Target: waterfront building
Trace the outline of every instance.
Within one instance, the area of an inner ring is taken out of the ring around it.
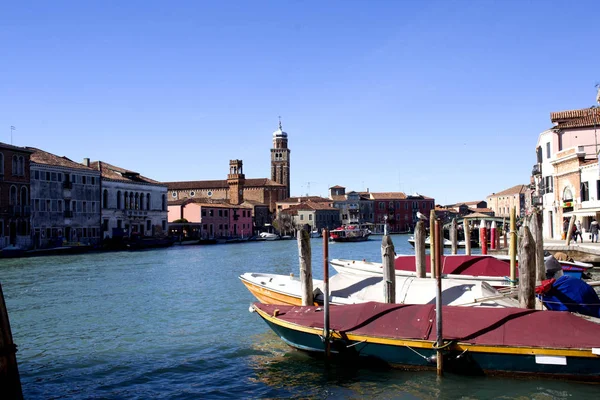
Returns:
[[[27,248],[31,247],[30,206],[30,156],[32,151],[25,148],[2,143],[0,143],[0,248],[12,245]]]
[[[468,214],[476,212],[488,213],[493,210],[490,209],[487,202],[482,200],[473,201],[463,202],[458,203],[444,206],[444,208],[452,209],[460,216],[468,215]]]
[[[516,209],[516,217],[524,217],[530,208],[529,204],[531,197],[532,191],[529,185],[520,184],[487,196],[487,203],[495,216],[508,218],[510,215],[510,211],[514,206]]]
[[[270,212],[275,214],[277,202],[290,197],[290,150],[288,146],[288,134],[282,130],[281,121],[279,127],[273,134],[273,147],[271,151],[271,178],[232,179],[229,175],[238,173],[242,174],[242,160],[230,160],[230,172],[227,180],[204,180],[192,181],[164,182],[169,192],[169,201],[183,200],[190,198],[197,199],[226,200],[233,204],[243,203],[238,198],[258,204],[267,205]],[[230,181],[236,186],[237,192],[230,192]],[[263,228],[258,223],[258,218],[254,217],[258,228]],[[232,170],[233,166],[237,166],[237,170]]]
[[[307,227],[308,231],[318,230],[319,232],[323,229],[334,229],[338,227],[342,224],[340,218],[340,211],[327,202],[316,202],[309,200],[288,207],[280,211],[291,216],[295,227]]]
[[[600,113],[597,107],[582,109],[552,112],[550,118],[553,126],[539,134],[536,146],[536,160],[532,172],[532,185],[535,189],[535,194],[531,200],[532,207],[541,207],[543,211],[543,233],[546,238],[560,239],[563,235],[563,220],[574,214],[583,218],[583,226],[588,226],[588,222],[596,216],[598,193],[593,190],[597,185],[589,171],[593,169],[592,165],[596,162],[599,148],[597,129]]]
[[[276,202],[276,206],[277,212],[284,210],[292,206],[297,205],[304,202],[324,203],[330,206],[333,206],[333,203],[331,199],[318,196],[310,196],[306,196],[292,197],[281,200]]]
[[[254,234],[253,227],[252,206],[240,204],[241,205],[234,205],[222,200],[187,199],[168,202],[168,219],[169,223],[173,223],[178,220],[185,219],[189,223],[194,225],[197,231],[198,236],[202,238],[214,238],[221,237],[225,238],[234,237],[248,237]]]
[[[167,233],[167,186],[149,178],[143,176],[136,172],[112,165],[102,161],[96,161],[88,165],[89,159],[85,159],[85,165],[99,171],[101,175],[101,226],[103,238],[117,238],[128,237],[134,234],[142,236],[161,236]]]
[[[75,162],[65,157],[61,157],[39,149],[28,147],[27,149],[32,151],[30,167],[31,181],[30,187],[32,244],[34,248],[42,248],[62,246],[64,241],[88,244],[97,244],[101,237],[100,189],[101,179],[100,172],[89,167],[89,160],[85,159],[83,164]]]
[[[344,187],[337,185],[329,188],[329,196],[333,203],[333,207],[338,208],[340,215],[340,221],[342,225],[355,224],[363,224],[365,221],[361,218],[360,205],[361,198],[360,193],[353,191],[346,193]]]
[[[382,232],[387,221],[389,232],[408,232],[413,230],[418,220],[417,215],[417,211],[429,217],[431,210],[435,209],[435,203],[434,199],[417,193],[408,195],[402,192],[385,192],[377,193],[371,192],[370,196],[374,203],[376,230]]]

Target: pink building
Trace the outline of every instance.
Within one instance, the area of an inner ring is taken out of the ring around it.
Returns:
[[[177,220],[184,219],[190,223],[198,225],[199,235],[203,238],[226,237],[247,237],[252,235],[253,227],[252,208],[239,205],[233,205],[225,203],[207,203],[199,199],[196,200],[187,200],[179,202],[171,202],[168,207],[168,222],[172,223]]]

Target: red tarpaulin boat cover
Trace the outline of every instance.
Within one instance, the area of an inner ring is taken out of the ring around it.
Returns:
[[[540,311],[515,308],[483,308],[443,306],[443,339],[484,345],[547,347],[552,348],[585,348],[600,347],[600,325],[586,320],[568,312],[552,311]],[[342,305],[330,308],[330,329],[340,332],[382,338],[436,340],[436,318],[434,305],[410,305],[369,302],[360,304]],[[254,306],[273,316],[275,309],[279,310],[277,318],[292,323],[307,327],[324,328],[322,307],[271,305],[255,303]]]
[[[449,274],[483,276],[495,276],[502,277],[510,275],[510,264],[491,256],[479,256],[453,255],[451,256],[442,256],[442,274]],[[395,269],[412,272],[416,271],[415,256],[411,255],[402,255],[395,258]],[[426,271],[431,273],[430,261],[430,257],[426,255]]]

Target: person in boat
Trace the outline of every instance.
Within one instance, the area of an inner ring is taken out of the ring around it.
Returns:
[[[599,226],[598,222],[594,219],[593,219],[590,225],[591,238],[591,242],[594,243],[598,243],[598,234]]]

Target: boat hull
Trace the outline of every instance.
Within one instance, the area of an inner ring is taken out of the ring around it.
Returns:
[[[346,237],[330,238],[331,241],[336,242],[361,242],[369,240],[369,237],[367,236],[359,236],[357,237]]]
[[[559,378],[586,381],[600,381],[600,357],[582,349],[556,349],[540,347],[527,347],[480,345],[453,343],[444,350],[444,370],[448,372],[469,375],[529,375],[537,377]],[[436,369],[435,357],[437,353],[434,341],[414,339],[401,339],[352,334],[352,332],[333,332],[331,338],[331,356],[341,358],[346,362],[353,359],[358,363],[368,360],[381,362],[393,367],[408,369]],[[275,333],[287,344],[293,348],[323,357],[325,353],[322,337],[324,333],[322,328],[299,325],[281,320],[277,317],[278,309],[272,315],[253,305],[254,309]]]

